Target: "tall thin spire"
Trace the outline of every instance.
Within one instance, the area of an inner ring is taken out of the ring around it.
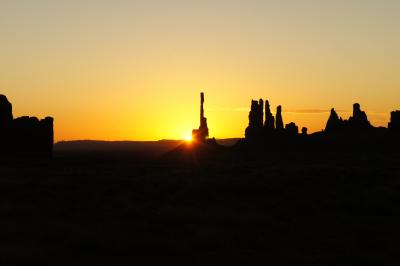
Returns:
[[[200,124],[202,123],[204,116],[204,94],[202,91],[200,95],[201,96],[201,100],[200,113]]]
[[[202,91],[200,94],[200,125],[198,129],[194,129],[192,132],[193,139],[201,141],[203,141],[207,139],[209,135],[209,132],[207,124],[207,119],[204,115],[204,94]]]

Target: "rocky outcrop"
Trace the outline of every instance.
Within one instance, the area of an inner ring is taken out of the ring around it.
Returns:
[[[0,140],[2,148],[0,152],[0,156],[11,156],[9,155],[18,156],[22,155],[35,156],[43,156],[50,157],[52,153],[54,139],[53,122],[53,118],[47,117],[41,120],[35,117],[31,117],[25,116],[13,119],[12,110],[12,106],[11,104],[4,95],[0,95]]]
[[[261,99],[258,101],[252,100],[251,109],[249,115],[249,126],[252,127],[258,128],[262,128],[263,124],[263,100]]]
[[[265,121],[264,126],[267,131],[271,131],[275,129],[275,119],[270,109],[269,101],[267,99],[265,102]]]
[[[268,100],[265,101],[265,120],[263,123],[263,113],[264,103],[262,99],[258,101],[254,100],[251,101],[251,109],[249,113],[249,124],[246,129],[245,134],[246,140],[254,141],[253,140],[261,141],[270,145],[275,145],[279,142],[288,137],[297,136],[298,134],[298,126],[292,122],[288,124],[284,127],[282,115],[282,107],[279,105],[276,112],[276,121],[270,110],[270,105]]]
[[[340,119],[334,108],[332,108],[330,114],[330,116],[328,120],[325,128],[325,132],[332,133],[330,132],[335,132],[339,130],[340,130],[343,125],[343,121],[341,117]]]
[[[302,128],[301,132],[302,131],[301,135],[303,136],[307,136],[308,134],[308,128],[306,127],[302,127]]]
[[[6,96],[2,95],[0,95],[0,125],[1,129],[5,129],[3,128],[8,127],[12,124],[13,119],[12,106],[12,105],[8,100]]]
[[[284,129],[284,125],[282,115],[282,108],[280,105],[277,107],[276,118],[276,129],[282,131]]]
[[[390,121],[388,125],[389,130],[394,131],[400,131],[400,111],[398,110],[396,111],[392,111],[391,114]]]
[[[251,109],[248,116],[249,120],[249,124],[245,131],[245,135],[247,139],[251,139],[252,140],[260,138],[262,136],[263,128],[263,108],[264,104],[262,98],[258,101],[252,100],[251,105]]]
[[[288,135],[291,136],[297,136],[298,134],[298,127],[294,122],[290,122],[292,123],[286,124],[285,129]]]
[[[326,133],[332,133],[345,130],[347,132],[361,132],[364,130],[368,130],[373,128],[373,127],[368,120],[367,116],[365,112],[361,110],[360,104],[356,103],[353,106],[353,113],[351,117],[347,120],[342,120],[342,118],[339,118],[337,114],[333,108],[331,109],[331,113],[326,125],[325,130]]]
[[[198,129],[194,129],[192,132],[192,139],[198,141],[203,142],[207,139],[209,135],[209,131],[207,123],[207,119],[204,115],[204,94],[205,93],[201,92],[200,97],[201,98],[200,105],[200,125]]]
[[[345,150],[350,151],[373,150],[400,150],[400,141],[399,137],[400,127],[400,110],[391,112],[391,116],[388,128],[372,126],[368,119],[367,114],[361,110],[360,104],[356,103],[353,106],[353,112],[349,119],[345,120],[338,116],[334,108],[331,109],[329,117],[324,130],[308,134],[306,126],[301,129],[301,133],[299,136],[299,127],[293,122],[289,123],[284,126],[282,115],[282,107],[278,105],[275,118],[271,113],[269,101],[265,101],[265,117],[263,129],[260,122],[263,116],[263,100],[255,101],[253,100],[251,104],[251,110],[249,114],[249,125],[245,131],[246,139],[242,142],[245,146],[247,142],[249,148],[262,153],[271,151],[298,150],[329,150],[336,151]],[[390,133],[395,131],[395,135]]]
[[[366,113],[363,111],[361,111],[360,104],[356,103],[353,106],[353,116],[349,118],[348,125],[353,129],[361,130],[364,129],[369,129],[372,127],[369,121],[368,121]]]

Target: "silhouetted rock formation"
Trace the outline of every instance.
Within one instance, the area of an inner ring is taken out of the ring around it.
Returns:
[[[356,103],[353,106],[353,114],[348,120],[344,120],[338,117],[337,113],[335,112],[334,108],[331,109],[331,113],[326,125],[325,132],[328,133],[333,133],[341,131],[346,131],[347,133],[354,132],[361,132],[372,129],[373,127],[368,120],[366,113],[363,111],[361,111],[360,104]]]
[[[325,132],[335,132],[341,129],[344,124],[342,118],[339,118],[334,108],[332,108],[331,111],[330,116],[328,120],[325,128]]]
[[[263,131],[263,100],[261,99],[258,101],[252,100],[251,105],[251,109],[249,113],[249,124],[245,131],[245,134],[246,138],[251,139],[256,139],[260,137],[262,135]]]
[[[302,131],[301,135],[303,136],[307,136],[308,134],[308,129],[306,127],[302,127]]]
[[[388,125],[389,130],[396,131],[400,131],[400,112],[398,109],[397,111],[393,111],[391,112],[391,116],[390,121]]]
[[[46,156],[51,156],[52,152],[54,139],[53,124],[53,118],[50,117],[40,120],[35,117],[31,117],[25,116],[13,119],[12,110],[12,106],[11,104],[4,95],[0,95],[0,142],[2,148],[0,152],[0,156],[19,155]]]
[[[286,128],[284,128],[282,115],[282,106],[277,106],[276,121],[271,112],[269,102],[267,99],[265,102],[265,120],[263,124],[263,118],[264,102],[261,98],[259,101],[251,100],[251,109],[249,113],[249,124],[245,131],[245,139],[249,142],[255,143],[256,144],[261,142],[267,145],[271,148],[279,146],[285,142],[290,140],[290,138],[297,138],[298,134],[298,128],[294,122],[290,123],[286,125]]]
[[[198,129],[194,129],[192,132],[192,136],[193,140],[204,142],[208,137],[209,135],[209,130],[207,124],[207,119],[204,115],[204,94],[202,91],[200,95],[201,100],[200,111],[200,125]]]
[[[369,129],[372,127],[369,121],[368,121],[366,113],[363,111],[361,111],[360,104],[356,103],[353,106],[353,116],[349,118],[348,124],[354,129],[358,129],[360,130],[365,129]]]
[[[374,127],[370,123],[365,112],[361,110],[360,104],[356,103],[353,106],[353,115],[347,120],[343,120],[336,112],[334,108],[332,108],[324,131],[308,134],[306,127],[303,127],[299,136],[299,127],[293,122],[289,123],[284,127],[282,115],[282,107],[278,105],[275,120],[275,128],[274,125],[274,118],[271,113],[268,100],[265,103],[265,118],[264,127],[262,128],[261,123],[263,115],[263,100],[257,101],[252,100],[251,105],[251,110],[249,114],[249,124],[245,132],[245,140],[238,142],[239,147],[248,147],[253,155],[255,149],[262,153],[272,150],[276,151],[283,150],[347,150],[351,151],[376,150],[400,150],[400,139],[397,132],[400,132],[400,111],[395,111],[391,113],[391,120],[388,125],[390,130],[382,127]],[[391,132],[396,132],[396,134],[388,134]]]
[[[265,122],[264,126],[266,130],[270,131],[275,129],[275,119],[270,109],[269,101],[267,99],[265,102]]]
[[[280,105],[277,107],[276,118],[276,129],[282,131],[284,129],[284,125],[282,115],[282,108]]]
[[[292,123],[286,124],[285,129],[288,135],[291,136],[297,136],[298,134],[298,127],[294,122],[290,122]]]
[[[12,105],[4,95],[0,95],[0,125],[1,129],[4,129],[6,127],[10,127],[12,123],[13,119],[12,109]]]

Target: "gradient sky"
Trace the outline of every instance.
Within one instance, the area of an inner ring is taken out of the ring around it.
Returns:
[[[359,102],[373,124],[387,126],[390,110],[400,109],[400,1],[396,0],[261,0],[137,0],[0,0],[0,93],[5,94],[13,104],[15,115],[55,116],[55,140],[88,139],[121,140],[181,139],[199,125],[199,92],[204,90],[206,98],[205,110],[209,123],[210,135],[219,138],[243,136],[248,122],[248,113],[251,99],[269,98],[274,113],[277,105],[282,104],[284,123],[295,121],[300,127],[305,126],[312,132],[324,128],[331,107],[335,107],[341,116],[349,118],[353,102]]]

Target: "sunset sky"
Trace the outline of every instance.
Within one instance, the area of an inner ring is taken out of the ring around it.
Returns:
[[[217,138],[242,137],[247,123],[251,99],[269,98],[274,113],[277,105],[282,104],[284,123],[295,122],[301,127],[306,126],[311,133],[324,128],[331,107],[335,107],[343,118],[349,118],[353,102],[359,102],[374,126],[387,126],[390,111],[400,108],[400,0],[196,0],[0,0],[0,93],[5,94],[13,104],[14,115],[51,116],[55,117],[55,137],[57,141],[77,139],[126,140],[182,139],[199,125],[199,92],[205,91],[205,113],[209,123],[210,135]]]

